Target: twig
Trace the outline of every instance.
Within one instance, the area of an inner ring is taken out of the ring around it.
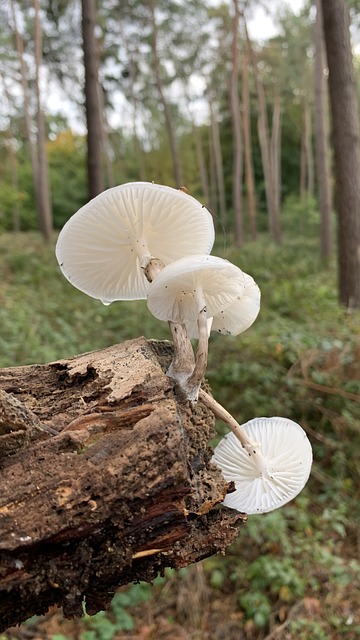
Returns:
[[[356,394],[351,393],[341,389],[329,387],[324,385],[307,380],[302,380],[294,378],[291,378],[292,382],[294,382],[300,385],[328,394],[337,395],[356,402],[360,402],[360,396]]]

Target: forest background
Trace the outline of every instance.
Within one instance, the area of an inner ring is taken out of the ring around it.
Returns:
[[[116,303],[106,308],[72,288],[59,273],[53,251],[57,231],[80,206],[105,188],[130,181],[146,180],[178,187],[183,185],[212,211],[218,238],[214,253],[231,260],[254,277],[262,292],[262,311],[253,328],[237,338],[212,337],[207,377],[217,398],[241,422],[260,415],[284,415],[301,423],[313,443],[315,462],[307,489],[290,505],[263,517],[252,516],[225,557],[216,557],[176,574],[170,573],[153,586],[138,584],[116,594],[112,610],[75,624],[66,622],[55,612],[7,633],[7,637],[183,639],[258,638],[302,639],[357,638],[360,633],[359,595],[360,543],[359,509],[360,373],[359,273],[340,258],[352,254],[360,223],[360,208],[349,207],[345,235],[340,233],[339,196],[334,200],[338,160],[330,141],[332,101],[328,101],[328,68],[320,2],[306,3],[297,15],[284,3],[277,3],[275,36],[261,42],[248,36],[247,24],[260,2],[207,3],[185,0],[136,2],[59,0],[3,1],[0,10],[0,366],[49,361],[142,335],[148,338],[170,338],[166,326],[152,319],[144,303]],[[353,51],[351,77],[342,72],[358,103],[359,60]],[[341,1],[351,19],[353,42],[357,41],[359,26],[358,3]],[[359,173],[353,162],[352,180],[359,192]]]

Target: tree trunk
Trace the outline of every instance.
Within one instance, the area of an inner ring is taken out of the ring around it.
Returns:
[[[158,53],[157,34],[157,29],[155,13],[155,8],[153,0],[149,0],[150,15],[150,19],[152,27],[151,47],[154,70],[155,81],[161,103],[163,107],[165,119],[169,140],[173,164],[174,177],[176,186],[179,188],[183,185],[180,156],[176,138],[172,115],[166,98],[163,89],[160,71],[160,62]]]
[[[16,151],[14,147],[13,140],[11,140],[8,146],[9,154],[9,162],[11,170],[11,183],[13,188],[16,193],[19,193],[18,168],[18,164]],[[19,202],[18,200],[13,204],[12,221],[12,228],[14,233],[20,232],[21,228],[20,209]]]
[[[214,418],[200,402],[194,409],[178,397],[172,381],[164,373],[172,356],[171,344],[141,338],[99,351],[44,365],[0,369],[0,631],[21,622],[30,616],[44,613],[51,604],[62,605],[65,616],[82,616],[82,599],[86,597],[87,611],[92,614],[108,605],[118,586],[140,580],[151,581],[167,567],[180,568],[226,548],[236,538],[238,525],[245,521],[246,516],[225,508],[217,508],[229,488],[219,471],[210,461],[212,452],[207,443],[214,434]]]
[[[303,201],[306,199],[306,184],[307,176],[306,155],[306,151],[305,134],[303,112],[302,114],[301,130],[300,139],[300,167],[299,184],[300,200]]]
[[[243,127],[244,147],[245,169],[245,174],[249,223],[250,234],[252,239],[256,239],[256,198],[253,163],[252,154],[251,129],[250,104],[249,73],[249,57],[248,44],[246,41],[244,48],[243,55],[242,78],[242,92],[243,114]]]
[[[270,154],[272,170],[273,184],[273,198],[275,214],[276,219],[279,219],[280,215],[281,195],[281,103],[280,86],[276,85],[273,109],[272,128],[272,132],[270,144]]]
[[[35,14],[34,21],[35,66],[35,90],[37,109],[37,173],[36,177],[37,181],[37,186],[40,230],[47,241],[50,241],[53,228],[52,213],[52,209],[48,171],[48,166],[46,148],[46,135],[44,114],[42,109],[40,91],[40,71],[42,59],[42,33],[40,15],[40,5],[39,0],[33,0],[33,5]]]
[[[234,225],[234,242],[236,247],[240,247],[244,240],[243,217],[242,194],[243,163],[242,154],[242,128],[239,95],[239,53],[238,49],[239,29],[239,23],[240,15],[239,11],[238,0],[233,0],[234,11],[231,53],[232,68],[231,69],[229,93],[231,114],[231,118],[233,139],[233,160],[232,183],[232,202]]]
[[[23,110],[24,116],[25,132],[30,158],[34,191],[36,207],[38,214],[39,224],[40,226],[40,218],[41,204],[39,190],[38,174],[39,170],[38,161],[38,157],[32,133],[32,117],[30,111],[29,84],[28,85],[26,65],[24,54],[24,42],[18,29],[16,13],[13,0],[11,0],[10,6],[14,31],[17,55],[19,63],[23,102]]]
[[[102,141],[104,138],[102,130],[101,102],[100,95],[98,68],[98,55],[96,45],[95,33],[96,19],[96,7],[95,0],[81,0],[82,12],[82,27],[85,80],[85,105],[87,128],[87,155],[88,185],[89,199],[93,198],[104,190],[102,158]]]
[[[102,137],[101,146],[104,158],[104,168],[106,188],[112,187],[116,185],[112,155],[109,132],[110,128],[106,114],[104,90],[98,83],[98,88],[100,96],[101,112],[101,127]]]
[[[280,243],[281,239],[280,219],[275,207],[274,196],[274,183],[273,168],[271,162],[271,155],[267,109],[264,88],[259,75],[256,61],[251,41],[249,37],[246,22],[244,17],[244,23],[247,41],[250,54],[255,80],[257,93],[259,114],[258,117],[258,131],[261,154],[264,178],[266,198],[268,213],[270,234],[275,243]]]
[[[15,193],[19,194],[18,165],[17,154],[14,142],[15,136],[13,133],[11,123],[9,124],[9,139],[7,145],[7,154],[9,162],[11,185]],[[17,199],[12,208],[12,229],[14,233],[18,233],[21,227],[19,202]],[[12,102],[6,83],[5,79],[0,73],[0,77],[3,93],[8,104],[9,111],[10,113]]]
[[[328,121],[327,98],[327,86],[324,71],[326,65],[325,60],[324,39],[321,0],[315,0],[316,10],[316,18],[314,30],[315,59],[314,62],[314,85],[315,107],[315,143],[316,157],[317,179],[320,215],[320,251],[322,259],[328,264],[331,256],[331,199],[329,153],[329,147],[327,125]]]
[[[209,138],[208,142],[209,152],[209,174],[210,180],[209,189],[210,205],[210,209],[213,214],[214,218],[214,224],[219,218],[218,213],[218,206],[217,183],[216,169],[215,156],[214,144],[213,123],[213,117],[211,105],[210,105],[210,115],[211,119],[210,126],[208,129]]]
[[[121,35],[124,45],[127,57],[130,89],[130,96],[132,108],[132,135],[133,135],[135,151],[138,168],[139,178],[140,181],[146,181],[146,172],[144,158],[144,152],[138,132],[138,107],[139,101],[136,94],[136,64],[130,48],[127,36],[121,20],[118,20]]]
[[[210,206],[210,197],[208,177],[205,163],[203,146],[202,142],[201,131],[198,126],[192,123],[192,129],[195,147],[195,151],[199,173],[201,187],[204,199],[207,206]]]
[[[329,74],[329,84],[332,121],[332,136],[334,151],[334,164],[336,184],[336,209],[338,217],[339,293],[340,302],[347,308],[360,308],[360,191],[359,187],[360,165],[360,142],[359,119],[355,78],[350,37],[350,24],[349,7],[346,0],[323,0],[322,5],[325,37]]]
[[[304,102],[304,125],[305,147],[306,169],[307,178],[306,185],[306,193],[308,198],[312,198],[314,194],[314,162],[312,140],[312,111],[310,107],[309,100],[308,96],[306,96]]]
[[[221,224],[226,228],[227,218],[224,180],[223,167],[223,161],[219,128],[217,115],[212,97],[211,96],[209,101],[210,115],[210,127],[212,143],[212,147],[214,160],[216,179],[217,186],[220,217]]]

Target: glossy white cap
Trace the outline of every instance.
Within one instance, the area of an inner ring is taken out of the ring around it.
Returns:
[[[244,279],[244,289],[241,298],[237,300],[225,310],[214,316],[211,330],[222,334],[231,335],[237,335],[248,329],[253,323],[259,314],[261,294],[258,286],[250,275],[243,273]]]
[[[231,335],[236,336],[248,329],[253,323],[259,314],[261,295],[259,287],[251,276],[243,272],[244,281],[243,279],[244,286],[242,296],[224,310],[221,310],[219,314],[208,320],[209,333],[212,331],[226,335]],[[190,338],[198,338],[198,330],[197,323],[189,323],[187,326],[187,333]]]
[[[180,190],[147,182],[133,182],[108,189],[89,202],[71,217],[60,232],[56,247],[56,256],[64,276],[76,287],[85,293],[106,303],[123,299],[145,299],[150,285],[143,272],[143,268],[151,258],[158,258],[166,265],[186,255],[197,253],[210,253],[214,240],[214,227],[211,213],[194,198]]]
[[[266,418],[262,417],[253,419],[242,425],[251,440],[258,444],[263,457],[263,466],[259,467],[257,457],[248,453],[233,433],[227,434],[215,448],[212,460],[221,470],[225,480],[234,482],[236,491],[226,494],[224,505],[247,514],[258,514],[268,512],[284,505],[298,495],[308,480],[312,464],[312,448],[304,430],[296,423],[289,419],[278,417]]]
[[[148,298],[148,308],[155,317],[161,320],[185,324],[189,329],[190,338],[192,331],[191,327],[196,326],[199,311],[206,305],[206,318],[210,319],[222,314],[226,314],[226,310],[235,304],[240,302],[246,290],[247,275],[242,272],[239,268],[228,261],[215,256],[205,255],[192,255],[180,259],[166,266],[156,278],[149,289]],[[234,321],[231,328],[235,330]],[[238,322],[242,327],[242,319]]]

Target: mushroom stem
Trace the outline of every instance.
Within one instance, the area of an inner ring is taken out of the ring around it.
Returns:
[[[236,421],[230,413],[211,396],[207,392],[200,388],[199,393],[199,399],[212,411],[215,416],[227,424],[236,437],[240,442],[242,446],[247,452],[249,456],[254,457],[260,472],[267,474],[267,467],[265,459],[261,451],[259,444],[251,441],[243,427]]]
[[[172,334],[174,349],[174,357],[166,374],[175,380],[186,394],[187,392],[184,387],[185,383],[191,375],[194,369],[195,361],[193,349],[190,340],[187,335],[186,327],[182,324],[169,321],[169,326]],[[151,258],[143,268],[147,280],[151,283],[164,267],[164,263],[159,258]]]
[[[146,262],[144,267],[143,268],[145,277],[146,277],[149,283],[151,283],[157,275],[161,272],[165,265],[164,264],[159,258],[152,258]]]
[[[187,387],[186,382],[192,374],[195,364],[194,352],[189,338],[185,326],[181,324],[169,321],[169,326],[172,334],[174,349],[174,354],[173,359],[167,372],[167,375],[177,381],[179,385],[187,395]]]
[[[188,379],[186,385],[188,392],[188,400],[197,401],[201,382],[204,377],[207,365],[208,353],[208,327],[206,305],[199,311],[198,322],[198,346],[195,358],[195,366],[191,375]]]

